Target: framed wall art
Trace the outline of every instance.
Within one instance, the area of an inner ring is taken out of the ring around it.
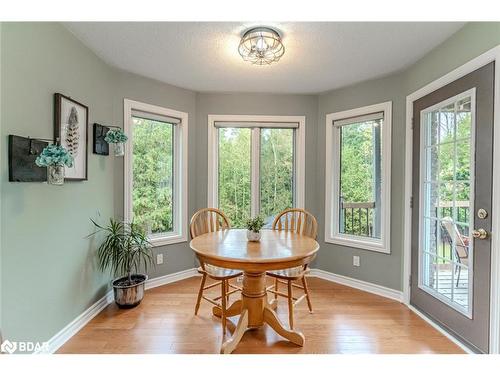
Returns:
[[[54,137],[59,140],[62,146],[67,149],[74,159],[73,167],[65,169],[65,180],[87,180],[88,162],[87,148],[88,132],[88,107],[60,93],[55,93],[55,129]]]

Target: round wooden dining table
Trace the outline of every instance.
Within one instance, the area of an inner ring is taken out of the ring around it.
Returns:
[[[239,315],[239,320],[232,336],[223,342],[220,353],[226,354],[230,353],[235,349],[245,332],[249,329],[257,329],[267,324],[271,327],[280,335],[296,345],[303,346],[305,341],[304,335],[300,332],[286,328],[281,322],[275,313],[276,301],[269,303],[266,290],[266,271],[285,269],[309,264],[314,258],[319,248],[318,243],[312,238],[288,231],[262,230],[261,240],[257,242],[247,241],[246,230],[238,229],[229,229],[204,234],[195,238],[190,242],[190,246],[202,263],[230,269],[240,270],[244,272],[241,299],[234,302],[226,311],[226,317]],[[213,307],[213,314],[220,317],[222,312],[219,307]]]

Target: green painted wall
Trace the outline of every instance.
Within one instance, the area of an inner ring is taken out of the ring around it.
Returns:
[[[467,24],[450,38],[434,49],[405,71],[406,94],[409,94],[451,71],[492,48],[500,44],[500,22],[475,22]]]
[[[325,205],[321,203],[318,219],[320,229],[318,237],[321,249],[317,262],[320,268],[327,271],[355,278],[396,289],[400,289],[401,267],[402,252],[403,212],[402,204],[404,191],[404,148],[401,152],[404,141],[404,123],[405,119],[404,108],[404,91],[402,83],[402,76],[398,74],[385,78],[366,82],[320,95],[319,100],[319,117],[317,155],[318,159],[317,170],[317,195],[324,203],[325,191],[325,148],[326,114],[389,101],[393,103],[392,127],[391,204],[391,255],[337,245],[324,242]],[[353,255],[360,255],[360,267],[353,267]]]
[[[198,184],[189,182],[198,181],[196,174],[196,140],[198,136],[196,129],[196,94],[192,91],[169,85],[133,74],[116,70],[114,74],[114,124],[123,127],[123,99],[125,98],[182,111],[188,113],[188,217],[185,224],[196,210],[195,200]],[[153,268],[149,273],[150,277],[155,277],[188,269],[194,267],[194,255],[187,242],[154,248],[155,260],[158,253],[163,253],[164,263]],[[123,216],[123,206],[124,202],[123,195],[123,159],[121,157],[115,170],[115,214],[118,218]]]
[[[62,188],[38,183],[11,183],[7,181],[7,134],[14,134],[38,137],[51,137],[53,125],[52,93],[61,91],[88,105],[90,109],[89,123],[97,122],[121,126],[123,122],[123,97],[189,112],[189,214],[205,206],[207,199],[207,114],[247,114],[306,115],[306,207],[316,215],[320,224],[319,240],[321,247],[316,263],[318,268],[397,289],[402,289],[402,235],[404,156],[405,96],[492,47],[500,43],[500,23],[470,23],[410,68],[390,76],[317,95],[291,95],[220,93],[197,93],[117,70],[105,64],[61,25],[52,23],[2,23],[0,31],[1,50],[0,182],[0,258],[0,326],[5,336],[15,340],[47,340],[102,296],[108,288],[109,276],[95,271],[94,243],[84,238],[92,229],[88,218],[100,212],[102,217],[123,216],[123,160],[89,154],[89,182],[66,183]],[[381,102],[393,100],[391,244],[392,253],[388,255],[338,246],[324,243],[324,196],[325,114]],[[165,254],[165,263],[150,274],[154,277],[193,267],[195,260],[186,243],[154,249]],[[361,268],[352,267],[352,255],[361,255]],[[88,146],[91,151],[91,137]]]
[[[92,155],[92,124],[96,122],[119,126],[123,126],[123,99],[127,98],[188,112],[190,121],[189,142],[189,181],[195,180],[195,113],[196,93],[175,87],[109,67],[62,26],[54,23],[5,23],[2,30],[2,82],[2,125],[1,131],[2,151],[6,154],[7,136],[11,134],[47,138],[53,135],[53,93],[62,92],[89,106],[89,181],[67,183],[62,187],[54,187],[39,183],[9,183],[7,161],[1,163],[2,204],[1,208],[2,230],[6,235],[1,238],[2,259],[1,270],[3,334],[13,340],[47,340],[105,294],[108,288],[110,276],[96,271],[94,251],[97,244],[84,237],[93,230],[89,218],[100,216],[103,221],[112,216],[123,218],[123,159]],[[151,278],[194,267],[194,256],[187,243],[155,248],[154,253],[164,253],[164,263],[151,270]],[[195,197],[196,184],[190,184],[189,197]],[[194,199],[189,199],[189,215],[195,210]]]
[[[113,118],[111,69],[57,23],[4,23],[2,29],[1,138],[3,156],[0,167],[2,195],[1,219],[2,225],[2,315],[4,336],[12,340],[47,340],[101,297],[107,289],[107,278],[95,271],[92,241],[84,238],[93,230],[89,218],[98,212],[106,217],[114,214],[114,190],[113,183],[114,159],[95,156],[90,150],[88,161],[88,181],[67,183],[60,188],[41,183],[8,183],[8,167],[6,159],[8,134],[46,138],[53,136],[53,93],[61,92],[89,106],[89,122],[110,123]],[[91,151],[91,135],[88,146]]]

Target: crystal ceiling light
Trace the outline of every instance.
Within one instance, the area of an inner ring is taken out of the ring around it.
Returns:
[[[257,27],[248,30],[244,33],[240,42],[238,50],[243,59],[250,62],[255,65],[269,65],[274,62],[276,62],[285,54],[285,48],[282,42],[281,37],[277,31],[271,28],[265,27]]]

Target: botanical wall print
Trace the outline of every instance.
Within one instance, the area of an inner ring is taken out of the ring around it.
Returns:
[[[55,93],[55,138],[60,140],[61,145],[66,149],[73,158],[74,162],[72,167],[66,168],[65,173],[65,178],[69,180],[87,180],[87,139],[88,117],[88,107],[62,94]]]

